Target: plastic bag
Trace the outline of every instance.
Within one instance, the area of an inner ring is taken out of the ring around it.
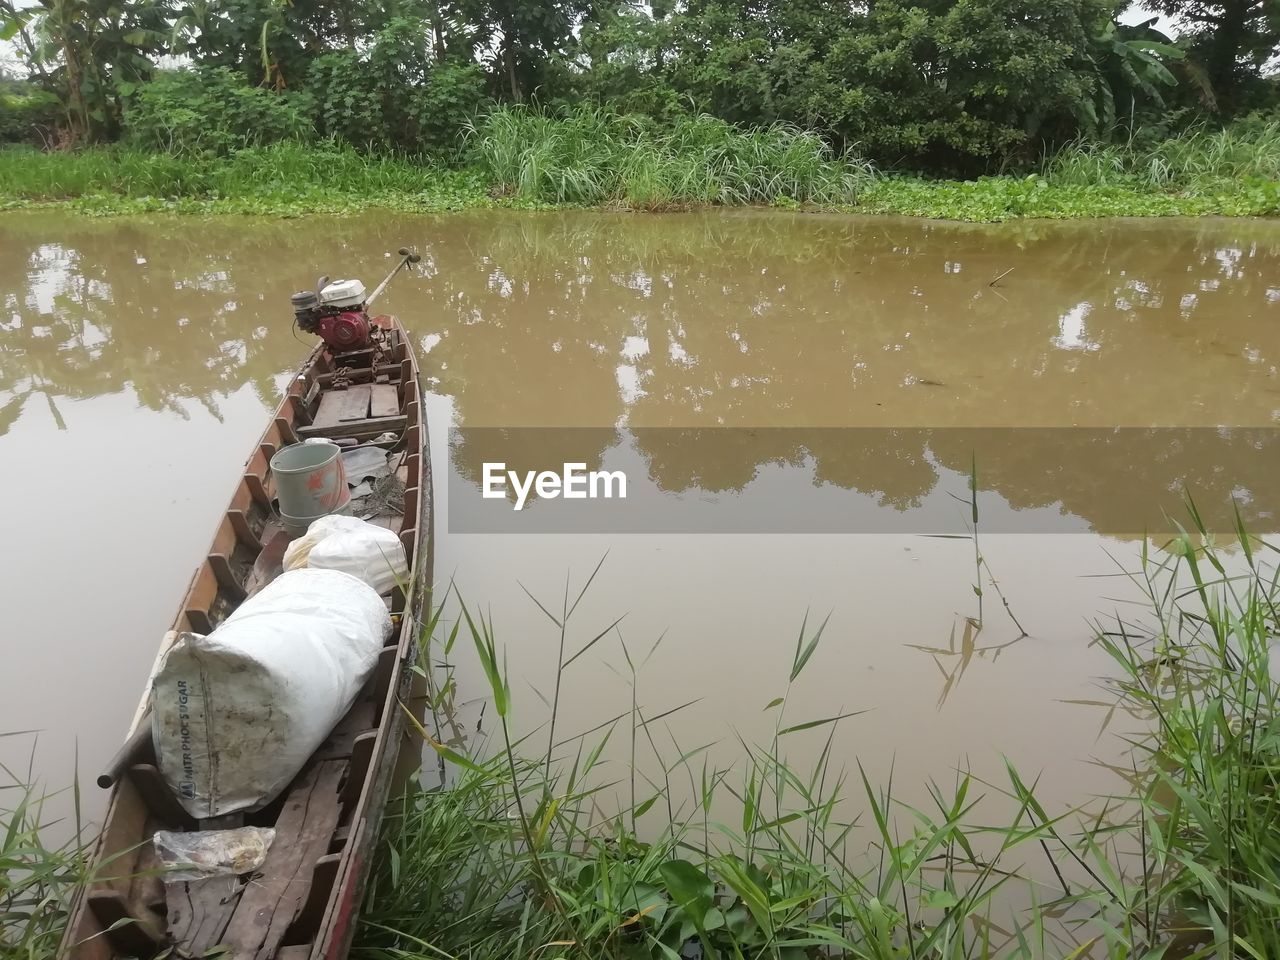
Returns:
[[[403,545],[395,533],[381,526],[349,516],[330,515],[318,519],[311,523],[305,535],[293,541],[285,551],[283,566],[285,570],[305,568],[337,570],[359,578],[380,594],[385,594],[407,581],[408,565]]]
[[[163,656],[151,688],[153,732],[161,775],[187,812],[199,820],[266,805],[284,789],[351,706],[374,666],[380,650],[392,628],[385,602],[363,581],[339,571],[303,569],[284,573],[241,606],[208,637],[183,632]]]
[[[164,869],[163,879],[167,881],[191,881],[217,876],[246,874],[257,870],[262,866],[276,830],[268,828],[243,827],[229,830],[181,832],[157,831],[153,836],[154,849]]]

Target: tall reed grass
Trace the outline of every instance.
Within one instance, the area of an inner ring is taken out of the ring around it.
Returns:
[[[471,144],[502,190],[530,200],[587,205],[613,204],[649,210],[694,204],[766,204],[783,200],[824,204],[851,204],[873,176],[870,163],[850,156],[836,156],[818,134],[783,125],[743,129],[707,115],[680,118],[661,126],[648,118],[618,113],[606,107],[579,106],[560,116],[526,107],[502,107],[477,120],[469,130]]]
[[[1116,186],[1137,185],[1160,190],[1207,191],[1249,180],[1280,181],[1280,120],[1240,122],[1222,129],[1198,128],[1173,137],[1145,141],[1137,139],[1118,144],[1081,140],[1067,146],[1046,159],[1043,172],[1052,183],[1076,186]]]
[[[1159,561],[1145,554],[1138,577],[1154,620],[1143,633],[1121,618],[1098,634],[1119,670],[1114,688],[1120,701],[1140,711],[1151,723],[1149,735],[1135,742],[1136,814],[1118,827],[1141,853],[1142,870],[1128,887],[1116,887],[1132,918],[1163,932],[1167,941],[1203,957],[1280,957],[1280,686],[1271,652],[1280,633],[1280,584],[1275,545],[1248,536],[1237,517],[1238,554],[1228,557],[1212,545],[1193,507],[1194,535],[1182,534]]]
[[[791,702],[792,683],[820,657],[824,625],[802,624],[780,697],[760,707],[774,716],[773,736],[763,743],[743,743],[733,766],[712,765],[708,743],[678,744],[661,713],[644,710],[637,698],[618,716],[585,736],[513,739],[509,683],[492,625],[459,603],[459,618],[447,635],[437,619],[423,638],[432,676],[452,661],[458,637],[469,637],[489,686],[497,727],[488,746],[463,752],[456,737],[421,730],[453,776],[452,785],[408,802],[387,828],[385,859],[369,895],[358,954],[376,958],[437,957],[748,958],[1119,958],[1280,956],[1280,796],[1280,691],[1269,663],[1280,602],[1274,547],[1242,532],[1239,553],[1224,557],[1202,533],[1179,537],[1164,554],[1144,552],[1133,576],[1148,594],[1147,614],[1098,627],[1097,640],[1117,662],[1113,709],[1133,716],[1148,732],[1134,740],[1132,790],[1078,810],[1049,811],[1029,780],[1007,764],[1003,784],[984,783],[966,773],[928,787],[928,808],[911,808],[861,770],[845,771],[834,762],[836,737],[852,713],[814,714]],[[433,684],[438,730],[448,729],[456,686],[451,667]],[[612,627],[580,647],[615,644],[635,678],[643,661]],[[816,736],[818,761],[803,771],[787,761],[791,740]],[[562,632],[568,629],[568,604],[559,615],[538,604]],[[560,654],[557,683],[577,658]],[[606,793],[628,798],[612,806]]]
[[[0,764],[0,775],[6,779],[0,785],[0,956],[12,960],[44,960],[53,956],[63,931],[72,895],[85,874],[84,852],[87,838],[81,825],[78,787],[72,787],[72,824],[52,822],[46,810],[52,799],[32,787],[31,769],[20,775]],[[59,844],[51,839],[55,832],[67,838]],[[0,737],[19,736],[10,732]]]

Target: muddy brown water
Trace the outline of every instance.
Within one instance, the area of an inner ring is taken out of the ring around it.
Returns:
[[[971,226],[906,220],[756,213],[658,215],[480,213],[265,222],[248,219],[94,221],[59,212],[0,216],[0,494],[3,498],[4,657],[0,664],[0,731],[39,730],[34,773],[52,787],[95,772],[120,742],[156,647],[281,386],[310,347],[291,331],[288,295],[323,273],[361,276],[371,287],[390,264],[384,253],[410,242],[425,255],[422,276],[399,279],[386,298],[421,344],[437,475],[445,475],[449,427],[1151,427],[1275,426],[1280,419],[1280,223],[1241,221],[1119,221]],[[558,634],[525,592],[554,608],[608,555],[569,627],[571,651],[623,614],[619,630],[566,672],[559,734],[589,729],[631,701],[620,645],[643,652],[664,637],[638,679],[650,715],[695,700],[663,723],[680,746],[768,733],[764,705],[783,692],[800,621],[830,616],[823,643],[790,699],[794,720],[865,709],[842,726],[838,759],[901,785],[948,780],[959,765],[995,772],[1001,753],[1041,779],[1042,793],[1065,805],[1117,785],[1106,764],[1120,755],[1093,705],[1106,662],[1090,645],[1091,623],[1133,595],[1116,571],[1136,557],[1136,540],[1108,535],[1124,525],[1122,491],[1111,481],[1057,490],[1031,453],[995,479],[1010,511],[1047,510],[1074,519],[1076,533],[1025,533],[984,537],[982,552],[1027,636],[1023,638],[988,587],[983,628],[977,632],[972,543],[915,535],[688,534],[460,535],[437,523],[436,572],[489,612],[508,654],[517,711],[536,726],[554,671]],[[763,472],[816,469],[754,450],[684,445],[649,453],[651,480],[669,496],[742,490]],[[821,482],[869,493],[889,518],[931,490],[937,472],[918,448],[833,459]],[[1189,457],[1168,467],[1170,484],[1194,474],[1214,496],[1250,498],[1251,484]],[[25,765],[33,737],[0,738],[0,761]],[[478,715],[483,692],[464,666],[463,707]],[[1276,518],[1260,507],[1249,519],[1264,528]]]

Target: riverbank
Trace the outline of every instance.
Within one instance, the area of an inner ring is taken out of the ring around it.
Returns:
[[[714,206],[767,206],[794,210],[881,214],[980,222],[1028,218],[1207,216],[1274,216],[1280,214],[1280,178],[1274,157],[1249,143],[1238,157],[1221,150],[1223,133],[1214,135],[1183,159],[1183,169],[1160,157],[1083,147],[1059,155],[1036,174],[959,181],[880,173],[863,162],[829,156],[817,137],[789,131],[719,132],[714,148],[692,148],[693,134],[638,141],[625,139],[585,152],[577,142],[608,142],[601,131],[578,131],[575,140],[556,130],[513,129],[501,140],[487,136],[463,168],[407,157],[365,155],[343,145],[287,143],[238,150],[226,156],[175,156],[116,147],[57,153],[16,148],[0,149],[0,209],[53,206],[95,216],[161,213],[184,215],[234,214],[284,218],[320,214],[352,214],[369,208],[422,213],[484,208],[602,208],[659,211]],[[1198,163],[1215,150],[1221,155],[1211,164]]]

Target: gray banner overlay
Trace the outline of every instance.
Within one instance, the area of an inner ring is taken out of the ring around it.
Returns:
[[[985,533],[1103,533],[1125,535],[1171,531],[1190,522],[1185,497],[1190,494],[1207,529],[1221,533],[1234,532],[1236,510],[1251,533],[1264,534],[1280,530],[1280,428],[633,428],[460,428],[449,433],[446,518],[453,533],[873,533],[966,534],[974,528],[971,478],[976,477],[978,530]]]

